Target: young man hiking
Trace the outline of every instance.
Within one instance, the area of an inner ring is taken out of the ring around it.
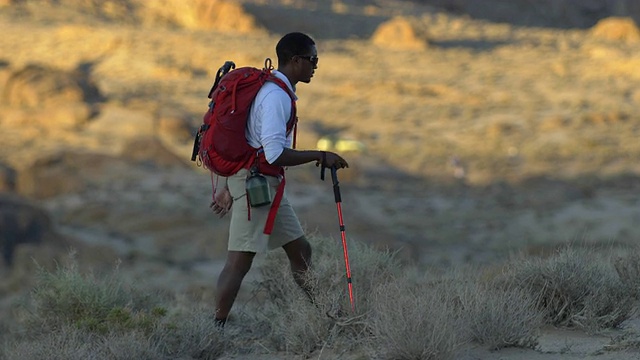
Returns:
[[[214,213],[223,216],[231,210],[231,217],[226,264],[219,276],[217,284],[215,321],[221,326],[225,324],[244,277],[250,269],[256,253],[280,247],[286,252],[295,281],[305,291],[304,274],[311,264],[312,249],[305,236],[299,221],[286,196],[282,195],[271,234],[267,235],[264,230],[270,214],[270,206],[250,207],[246,198],[246,182],[250,170],[242,169],[236,174],[222,180],[227,184],[220,187],[211,206]],[[292,150],[292,124],[295,120],[295,90],[298,82],[309,83],[318,64],[317,50],[314,41],[307,35],[298,32],[288,34],[281,38],[276,47],[279,68],[272,73],[286,85],[287,91],[273,81],[266,82],[258,92],[250,111],[245,135],[249,144],[261,152],[259,166],[261,172],[284,174],[284,167],[300,165],[315,161],[318,166],[341,168],[348,167],[347,161],[333,152]],[[270,195],[273,202],[284,176],[266,176],[271,189]]]

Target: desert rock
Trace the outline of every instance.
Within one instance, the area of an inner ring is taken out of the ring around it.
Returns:
[[[640,30],[635,22],[632,18],[624,17],[611,17],[600,20],[592,29],[591,32],[594,37],[611,40],[615,40],[631,42],[636,42],[640,40]]]
[[[14,250],[21,244],[31,243],[36,244],[55,238],[56,234],[53,230],[53,223],[46,211],[15,195],[0,192],[0,244],[3,254],[2,259],[5,265],[11,265],[13,261]]]
[[[401,17],[396,17],[380,25],[372,36],[372,42],[377,45],[384,48],[411,50],[423,50],[427,48],[427,40],[419,35],[409,19]]]

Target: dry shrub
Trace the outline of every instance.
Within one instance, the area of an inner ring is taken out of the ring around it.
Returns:
[[[322,346],[352,346],[365,336],[366,318],[371,312],[371,293],[380,284],[384,284],[397,276],[401,268],[393,253],[376,250],[359,242],[348,239],[349,253],[356,307],[356,313],[352,312],[347,290],[346,271],[341,242],[328,239],[320,239],[312,237],[310,240],[314,249],[312,270],[307,274],[306,281],[314,299],[313,304],[293,280],[287,259],[281,254],[270,253],[261,269],[261,278],[256,285],[257,291],[256,298],[260,298],[258,306],[258,321],[265,322],[270,331],[269,339],[276,349],[297,354],[309,354]]]
[[[577,327],[590,331],[616,327],[631,316],[633,309],[633,293],[622,281],[611,264],[593,251],[580,251],[568,247],[547,258],[521,259],[511,264],[507,275],[510,286],[528,291],[536,298],[539,306],[547,312],[549,322],[555,326]]]
[[[256,319],[260,321],[258,326],[266,330],[261,340],[266,340],[269,347],[281,352],[308,356],[317,350],[327,345],[334,345],[338,338],[339,329],[333,320],[319,308],[312,305],[309,301],[293,291],[289,298],[283,302],[284,307],[277,306],[273,303],[264,304]]]
[[[371,39],[374,44],[386,48],[405,50],[422,50],[427,49],[428,41],[417,32],[414,26],[409,19],[402,17],[396,17],[380,25],[373,34]]]
[[[159,352],[169,358],[194,359],[211,360],[216,359],[222,355],[227,344],[227,340],[225,336],[215,324],[212,309],[207,307],[196,307],[181,310],[176,312],[165,318],[154,329],[151,336],[152,341],[150,345],[151,348],[157,348]]]
[[[637,250],[615,259],[614,264],[616,270],[622,282],[627,286],[634,296],[638,299],[640,298],[640,254]]]
[[[73,257],[68,265],[59,267],[55,272],[40,271],[37,284],[32,292],[30,306],[22,319],[25,331],[21,337],[15,336],[0,355],[12,359],[204,359],[216,359],[223,353],[227,340],[214,325],[211,309],[198,307],[183,309],[173,306],[170,313],[167,306],[171,305],[165,295],[146,293],[139,289],[127,286],[116,273],[103,278],[81,274]]]
[[[36,338],[21,341],[9,344],[3,351],[7,359],[53,360],[74,360],[97,359],[103,358],[100,353],[96,341],[97,337],[87,332],[72,326],[63,326],[56,331],[48,333]]]
[[[446,283],[441,283],[433,285],[416,285],[399,278],[395,281],[377,287],[370,295],[372,299],[372,311],[370,325],[373,337],[370,346],[375,353],[375,358],[388,359],[400,359],[439,360],[456,359],[461,347],[467,340],[460,323],[458,303],[456,290]]]
[[[594,37],[610,40],[614,40],[632,42],[637,42],[640,38],[640,30],[635,22],[632,18],[624,17],[610,17],[600,20],[591,30],[591,32]]]
[[[529,293],[523,289],[502,287],[493,281],[483,282],[477,281],[461,283],[460,294],[463,321],[471,339],[486,346],[492,350],[508,347],[528,347],[533,348],[537,343],[540,328],[544,324],[545,314],[536,307],[536,299]]]

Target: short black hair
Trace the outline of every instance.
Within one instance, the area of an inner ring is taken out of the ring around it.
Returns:
[[[315,43],[311,37],[303,33],[297,32],[293,32],[285,35],[280,39],[276,46],[276,52],[278,59],[278,65],[281,66],[288,64],[292,57],[296,55],[304,55]]]

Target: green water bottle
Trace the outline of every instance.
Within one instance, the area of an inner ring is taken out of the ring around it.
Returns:
[[[259,174],[255,168],[252,168],[249,176],[246,181],[246,191],[249,201],[251,207],[260,207],[271,203],[270,192],[270,188],[269,184],[267,180],[263,175]]]

